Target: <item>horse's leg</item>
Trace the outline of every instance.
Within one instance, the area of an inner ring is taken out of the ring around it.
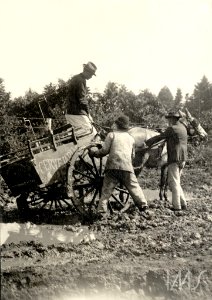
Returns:
[[[149,158],[150,154],[148,151],[144,152],[139,158],[139,165],[135,167],[134,168],[135,173],[136,177],[138,177],[146,163]],[[139,153],[137,154],[136,155],[136,156],[140,154]],[[136,160],[136,157],[135,158]]]
[[[166,164],[161,166],[161,172],[160,183],[159,188],[160,186],[159,195],[160,200],[163,200],[163,196],[164,197],[166,201],[167,199],[167,174],[168,169]]]
[[[165,179],[164,177],[165,182],[164,189],[164,197],[165,201],[168,201],[168,165],[165,165],[164,168],[164,175]]]
[[[162,202],[163,198],[163,166],[161,169],[160,183],[159,186],[159,198]]]

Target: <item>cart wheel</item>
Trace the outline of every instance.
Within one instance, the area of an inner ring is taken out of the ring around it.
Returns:
[[[88,147],[79,148],[73,156],[69,163],[70,165],[68,169],[67,176],[67,184],[69,197],[71,198],[76,209],[83,215],[89,214],[90,212],[95,210],[97,207],[99,199],[101,196],[104,174],[105,165],[107,157],[99,158],[90,157],[88,153]],[[122,210],[128,203],[130,197],[128,192],[124,188],[120,187],[116,187],[111,197],[110,197],[108,207],[111,212],[118,211]]]
[[[66,198],[65,192],[65,188],[63,183],[59,183],[46,187],[45,187],[36,191],[32,192],[27,199],[27,203],[30,209],[36,209],[43,212],[47,212],[51,213],[56,212],[61,212],[70,211],[71,207],[73,210],[73,204],[71,200]]]

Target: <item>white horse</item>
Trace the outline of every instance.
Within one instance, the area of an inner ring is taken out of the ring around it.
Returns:
[[[150,150],[147,151],[144,146],[145,142],[152,137],[160,134],[159,132],[152,130],[139,127],[132,127],[128,132],[134,137],[136,146],[135,157],[133,162],[135,170],[136,176],[138,176],[142,170],[144,166],[151,168],[161,168],[161,175],[159,187],[160,187],[159,196],[161,200],[167,200],[167,189],[168,191],[167,176],[168,167],[167,158],[167,151],[166,144],[165,140],[153,145]],[[202,139],[207,139],[207,134],[200,124],[198,122],[194,122],[194,124],[190,122],[185,118],[181,118],[180,121],[184,124],[187,129],[188,135],[191,136],[196,134]]]

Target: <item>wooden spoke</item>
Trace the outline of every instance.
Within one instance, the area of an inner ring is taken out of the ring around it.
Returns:
[[[57,203],[57,200],[55,199],[54,201],[56,211],[58,207]]]
[[[28,204],[30,204],[34,205],[32,203],[34,202],[36,206],[36,202],[37,203],[44,201],[44,200],[43,196],[42,198],[37,198],[36,200],[34,196],[31,200],[27,200]]]
[[[86,162],[82,156],[80,155],[79,157],[81,162],[85,165],[90,173],[95,177],[96,175],[93,170],[93,169],[90,164]]]
[[[53,205],[53,200],[51,200],[51,204],[49,209],[51,210],[51,209]]]
[[[119,203],[123,208],[124,206],[124,205],[116,196],[112,194],[113,199]]]
[[[92,198],[91,202],[90,203],[90,207],[93,205],[97,195],[99,191],[100,190],[96,189]]]
[[[74,170],[73,173],[74,176],[75,174],[76,173],[83,176],[84,177],[86,177],[90,179],[92,179],[94,178],[89,175],[84,173],[77,170]]]
[[[84,198],[88,196],[88,194],[90,194],[94,189],[95,188],[92,188],[88,189],[84,195],[79,198],[79,202],[81,202]]]
[[[102,158],[101,156],[100,161],[99,174],[101,177],[102,173]]]
[[[69,204],[71,203],[67,203],[69,202],[64,199],[61,199],[62,202],[63,200],[64,204],[65,202],[67,206],[71,207],[73,206]]]
[[[126,198],[125,203],[127,203],[129,199],[129,195],[130,197],[129,192]]]
[[[47,201],[41,206],[40,210],[44,209],[47,204],[49,201]]]
[[[76,189],[74,190],[79,189],[83,189],[88,188],[94,185],[91,183],[84,183],[82,184],[73,185],[73,189]]]
[[[108,207],[111,213],[113,213],[113,209],[111,205],[110,200],[108,203]]]
[[[36,201],[29,201],[28,204],[31,204],[33,206],[39,205],[40,204],[46,201],[43,199],[39,199],[35,202]]]
[[[63,210],[63,207],[60,200],[58,199],[57,201],[61,210]]]
[[[27,203],[32,207],[30,208],[34,208],[37,206],[39,210],[47,209],[50,210],[56,210],[60,209],[61,211],[68,207],[72,207],[73,206],[64,199],[48,199],[46,195],[46,198],[38,199],[40,198],[36,199],[28,200]]]
[[[98,171],[94,157],[91,157],[92,162],[95,170],[96,174],[99,175],[99,171]]]
[[[99,198],[101,198],[102,193],[102,189],[100,187],[98,191],[99,191]]]

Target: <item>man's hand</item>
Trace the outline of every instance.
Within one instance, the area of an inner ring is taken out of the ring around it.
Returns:
[[[148,151],[150,149],[148,145],[144,142],[143,141],[143,145],[142,150]]]
[[[93,149],[89,149],[88,153],[90,157],[94,157],[95,155],[95,151]]]
[[[103,144],[102,142],[96,142],[92,143],[86,147],[87,149],[96,148],[101,149]]]
[[[88,153],[90,157],[94,157],[96,152],[98,149],[98,148],[94,146],[90,148],[88,148]]]

